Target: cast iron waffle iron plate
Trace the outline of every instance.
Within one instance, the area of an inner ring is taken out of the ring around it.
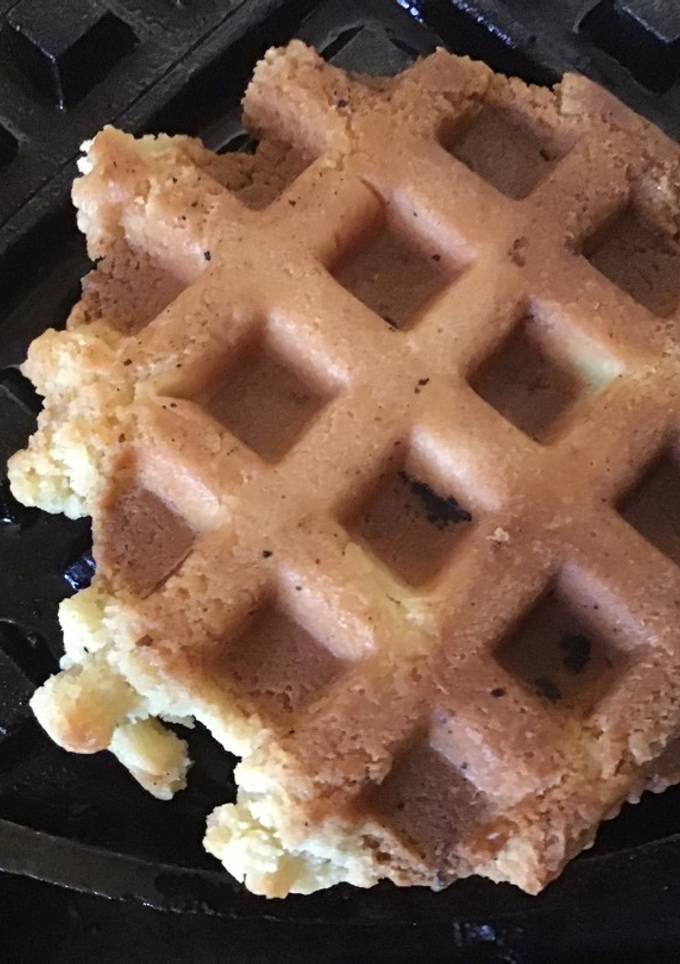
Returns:
[[[251,69],[266,48],[298,35],[346,70],[393,74],[440,43],[535,83],[552,83],[567,69],[582,70],[677,137],[680,130],[680,17],[671,4],[649,0],[604,0],[598,3],[504,0],[404,3],[405,10],[391,0],[220,3],[202,0],[184,6],[153,0],[58,3],[32,1],[0,2],[0,262],[0,467],[33,430],[39,400],[16,369],[33,337],[45,328],[63,324],[88,265],[67,198],[79,142],[110,120],[135,133],[162,131],[197,134],[214,150],[250,146],[239,125],[239,101]],[[573,863],[545,893],[533,899],[510,887],[470,879],[436,895],[418,888],[400,892],[387,884],[366,892],[342,886],[310,897],[265,903],[238,886],[200,847],[206,813],[233,794],[232,759],[200,728],[189,736],[194,763],[189,788],[167,804],[148,796],[107,753],[84,758],[62,752],[43,734],[26,706],[33,689],[56,669],[61,647],[56,612],[59,599],[88,583],[93,570],[87,525],[20,507],[0,482],[0,867],[78,889],[146,903],[158,908],[257,922],[265,917],[287,923],[346,922],[374,928],[450,925],[454,942],[477,946],[505,935],[496,946],[505,955],[511,935],[579,908],[590,921],[605,898],[617,893],[633,914],[648,896],[680,888],[680,788],[644,800],[601,829],[596,848]]]

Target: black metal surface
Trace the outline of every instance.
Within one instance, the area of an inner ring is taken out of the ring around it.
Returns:
[[[167,804],[152,799],[106,754],[82,758],[59,751],[41,732],[26,705],[31,693],[56,667],[60,649],[57,602],[92,578],[88,525],[23,508],[0,480],[0,867],[12,876],[0,877],[0,908],[17,907],[0,929],[20,960],[86,960],[209,960],[214,942],[233,937],[238,959],[288,959],[267,953],[264,935],[302,941],[289,959],[363,959],[381,947],[390,959],[412,959],[420,950],[437,959],[503,960],[646,959],[671,959],[680,945],[680,921],[674,912],[680,893],[680,789],[646,799],[603,828],[596,848],[573,863],[558,882],[537,898],[479,880],[462,881],[441,894],[382,886],[365,893],[344,886],[310,897],[267,903],[238,887],[200,847],[206,812],[233,795],[232,760],[200,729],[190,736],[195,761],[189,788]],[[64,5],[54,0],[0,1],[0,479],[6,459],[32,432],[40,401],[15,368],[37,332],[63,323],[88,262],[66,198],[79,142],[110,120],[135,132],[163,130],[199,134],[216,150],[241,144],[239,102],[248,74],[267,46],[301,35],[344,68],[376,73],[394,72],[440,43],[536,83],[553,83],[565,69],[583,70],[676,135],[680,132],[680,18],[677,5],[659,0],[427,0],[399,5],[391,0],[256,0],[244,3],[209,0],[79,0]],[[64,944],[43,948],[39,934],[26,930],[20,912],[32,895],[44,902],[41,925],[58,929]],[[151,940],[164,929],[177,935],[173,951],[144,947],[143,953],[120,932],[123,921],[142,927],[145,918]],[[19,878],[22,874],[72,889],[70,894]],[[116,898],[121,904],[97,903],[96,893]]]
[[[421,0],[411,5],[454,51],[482,57],[501,70],[515,73],[529,81],[538,83],[553,82],[566,71],[577,70],[604,85],[636,110],[647,116],[673,136],[680,137],[680,77],[679,36],[680,6],[672,0],[510,0]]]

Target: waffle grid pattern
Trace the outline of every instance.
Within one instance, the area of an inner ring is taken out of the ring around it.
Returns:
[[[621,518],[618,503],[674,438],[678,423],[676,310],[659,319],[602,275],[580,251],[640,195],[641,172],[652,170],[658,158],[643,156],[638,122],[614,123],[602,118],[615,107],[584,79],[567,78],[544,172],[520,200],[506,196],[456,156],[458,132],[472,124],[490,77],[484,68],[440,54],[419,64],[392,88],[368,90],[293,46],[263,67],[250,101],[255,120],[315,159],[270,207],[251,212],[202,173],[196,203],[180,209],[185,250],[204,252],[205,270],[129,344],[130,359],[148,390],[139,407],[140,444],[134,458],[134,484],[168,499],[196,535],[140,605],[151,638],[178,668],[201,658],[201,670],[273,727],[279,748],[310,788],[337,806],[362,800],[382,832],[394,833],[428,881],[448,858],[403,820],[415,783],[451,786],[461,806],[488,821],[515,807],[528,790],[553,785],[567,769],[576,730],[607,731],[609,750],[635,733],[648,733],[650,709],[660,682],[677,672],[679,574],[675,564]],[[377,562],[369,543],[357,548],[346,532],[365,507],[400,472],[472,515],[464,534],[450,542],[433,578],[414,588]],[[508,669],[502,654],[516,628],[551,592],[603,644],[603,674],[568,700],[555,699]],[[518,326],[529,324],[536,349],[560,370],[577,372],[578,391],[540,440],[528,437],[471,387],[480,366],[502,349]],[[224,372],[266,356],[291,377],[311,406],[286,452],[263,458],[212,417]],[[440,288],[398,328],[387,323],[338,282],[345,259],[357,259],[383,225],[441,266]],[[261,636],[285,652],[286,640],[305,636],[299,666],[308,679],[273,705],[229,669],[227,640],[247,646],[249,619],[270,626]],[[546,112],[505,86],[508,104],[495,107],[543,138]],[[104,573],[118,494],[113,490],[96,524]],[[258,116],[258,90],[276,91],[278,116]],[[675,710],[661,720],[664,741],[678,728]],[[153,249],[153,220],[140,224],[140,241]],[[662,160],[670,148],[654,135]]]

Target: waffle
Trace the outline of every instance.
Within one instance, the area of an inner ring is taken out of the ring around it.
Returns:
[[[439,51],[393,79],[349,77],[297,41],[260,62],[244,99],[245,122],[260,144],[254,156],[214,155],[189,138],[141,138],[105,128],[88,147],[73,194],[91,257],[99,259],[64,333],[46,332],[32,345],[24,370],[46,398],[37,433],[9,466],[13,490],[21,501],[72,515],[92,513],[97,573],[94,584],[61,606],[66,651],[62,671],[36,692],[31,705],[56,742],[76,752],[113,751],[143,785],[162,798],[184,786],[189,762],[185,743],[161,722],[201,723],[238,756],[238,799],[211,814],[204,844],[252,891],[270,896],[310,892],[343,881],[366,887],[382,879],[437,888],[473,873],[538,892],[624,803],[680,779],[678,423],[679,169],[677,146],[597,86],[571,74],[551,91],[495,75],[485,65]]]

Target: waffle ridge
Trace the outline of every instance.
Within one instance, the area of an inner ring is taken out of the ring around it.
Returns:
[[[680,578],[676,563],[624,519],[623,503],[662,452],[677,451],[678,310],[671,276],[662,275],[669,295],[646,308],[645,277],[626,292],[597,269],[624,212],[653,224],[671,263],[680,226],[677,147],[586,79],[568,74],[554,93],[497,77],[483,65],[439,51],[391,81],[348,77],[295,41],[259,64],[245,100],[245,121],[270,143],[293,145],[295,176],[264,206],[252,184],[234,188],[215,161],[192,146],[179,183],[154,184],[140,202],[140,171],[162,169],[163,156],[144,158],[127,141],[128,169],[106,169],[107,131],[90,150],[93,166],[74,193],[82,214],[99,204],[86,230],[97,255],[96,227],[112,219],[130,247],[172,272],[167,305],[139,330],[117,332],[112,350],[132,397],[93,509],[98,584],[124,610],[128,631],[82,659],[83,667],[105,657],[125,685],[102,736],[65,735],[56,697],[38,715],[59,741],[80,750],[118,744],[153,711],[153,692],[177,692],[158,712],[202,719],[225,744],[240,753],[243,799],[211,817],[206,845],[255,891],[276,895],[347,880],[366,886],[381,878],[439,887],[475,872],[537,892],[592,838],[600,821],[648,787],[660,789],[680,776],[672,749],[680,731],[677,612]],[[561,637],[559,668],[538,669],[542,636]],[[101,179],[122,189],[123,202],[101,201]],[[250,840],[247,859],[235,856],[235,841]],[[380,270],[389,263],[391,283],[381,287]],[[76,659],[63,672],[83,675]]]

